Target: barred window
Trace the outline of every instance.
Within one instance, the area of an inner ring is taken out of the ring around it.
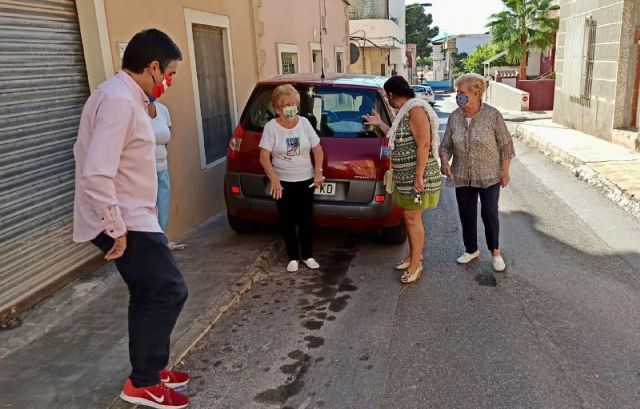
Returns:
[[[565,58],[563,74],[563,91],[570,96],[573,101],[587,105],[590,103],[592,83],[593,79],[593,71],[596,37],[596,22],[590,17],[586,19],[580,15],[571,19],[567,23],[567,27],[565,47]]]
[[[293,74],[297,72],[297,67],[298,57],[296,53],[281,53],[282,69],[282,74]]]

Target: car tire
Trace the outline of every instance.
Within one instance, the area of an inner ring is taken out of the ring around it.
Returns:
[[[227,216],[229,225],[233,231],[239,234],[246,234],[251,233],[255,230],[253,225],[250,221],[241,219],[234,216],[227,212]]]
[[[399,225],[392,227],[384,228],[382,231],[382,238],[385,243],[390,244],[401,244],[406,241],[407,237],[406,227],[404,221],[401,221]]]

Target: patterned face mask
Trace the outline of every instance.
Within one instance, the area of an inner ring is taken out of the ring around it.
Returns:
[[[467,95],[463,94],[457,94],[456,98],[456,102],[458,106],[462,108],[463,107],[467,104],[469,99]]]
[[[294,106],[288,106],[284,108],[283,109],[283,116],[288,119],[293,119],[297,114],[298,116],[298,108],[295,104]]]

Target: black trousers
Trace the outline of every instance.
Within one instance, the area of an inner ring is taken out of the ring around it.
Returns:
[[[478,250],[477,237],[477,206],[479,197],[481,204],[481,216],[484,226],[487,245],[490,251],[499,249],[499,209],[500,183],[487,188],[461,187],[456,189],[456,195],[460,219],[462,225],[464,245],[467,253],[473,253]]]
[[[127,247],[123,256],[115,261],[117,268],[128,287],[130,296],[128,314],[129,352],[132,369],[130,378],[135,387],[151,386],[160,383],[159,371],[168,365],[170,350],[170,336],[187,297],[188,293],[184,279],[171,252],[167,246],[167,240],[163,233],[154,233],[129,231],[127,235]],[[105,253],[109,251],[115,240],[101,232],[92,242]]]
[[[284,239],[289,260],[307,259],[312,257],[313,237],[312,217],[313,213],[314,188],[308,187],[314,181],[310,179],[302,182],[281,182],[283,189],[283,193],[282,198],[276,201],[278,211],[280,219],[281,231]]]

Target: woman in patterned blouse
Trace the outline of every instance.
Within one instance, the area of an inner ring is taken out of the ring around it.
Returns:
[[[391,106],[399,110],[391,128],[385,125],[377,113],[364,116],[365,123],[378,126],[389,138],[394,186],[393,197],[395,203],[404,209],[404,217],[409,239],[409,255],[394,267],[399,270],[406,270],[401,278],[401,283],[408,284],[419,279],[423,270],[422,259],[425,237],[425,230],[422,219],[422,211],[437,206],[440,197],[441,177],[437,157],[439,139],[437,115],[425,100],[415,97],[415,93],[404,78],[400,76],[393,76],[383,85]]]
[[[502,116],[498,110],[482,101],[485,88],[485,79],[477,74],[462,74],[456,81],[457,94],[456,101],[459,107],[450,115],[440,151],[442,173],[447,176],[456,188],[456,195],[462,227],[465,253],[456,260],[463,265],[480,256],[477,241],[477,205],[479,196],[481,204],[481,216],[483,221],[488,248],[492,255],[494,271],[504,271],[506,267],[499,248],[499,221],[498,204],[501,187],[506,187],[510,181],[509,171],[511,160],[515,155],[512,139]],[[451,166],[449,160],[453,157]]]

